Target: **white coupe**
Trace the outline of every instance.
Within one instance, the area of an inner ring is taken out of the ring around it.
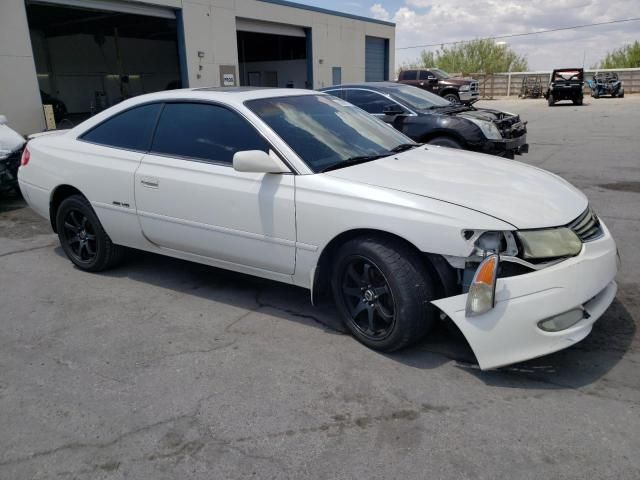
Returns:
[[[494,368],[561,350],[585,338],[616,295],[617,248],[610,232],[589,206],[585,195],[558,176],[537,168],[476,153],[416,144],[378,119],[333,96],[305,90],[281,89],[211,89],[203,88],[154,93],[133,98],[104,111],[72,129],[42,134],[28,143],[19,172],[19,185],[30,207],[50,221],[68,258],[80,269],[95,272],[112,267],[127,246],[306,287],[313,301],[331,294],[347,327],[360,342],[382,351],[395,351],[423,338],[438,318],[451,318],[469,342],[482,369]]]

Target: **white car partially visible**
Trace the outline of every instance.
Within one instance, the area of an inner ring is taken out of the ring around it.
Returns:
[[[69,259],[80,269],[99,272],[115,264],[126,246],[233,270],[309,288],[314,302],[330,292],[347,327],[365,345],[383,351],[394,351],[422,339],[443,312],[465,335],[483,369],[498,367],[561,350],[585,338],[616,295],[617,248],[610,232],[589,206],[586,197],[563,179],[540,169],[484,155],[438,147],[418,145],[383,122],[334,97],[305,90],[239,89],[189,89],[144,95],[118,104],[68,131],[35,138],[28,143],[19,173],[20,186],[31,208],[50,220]]]

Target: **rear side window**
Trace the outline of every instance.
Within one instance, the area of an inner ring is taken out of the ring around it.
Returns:
[[[161,105],[162,104],[149,104],[130,109],[113,116],[92,129],[81,137],[81,139],[90,142],[111,147],[118,148],[141,151],[147,151],[150,146],[154,128]]]
[[[405,70],[400,73],[399,80],[415,80],[417,75],[417,71],[415,70]]]
[[[268,152],[269,147],[267,143],[249,123],[236,113],[226,108],[210,104],[196,103],[167,103],[162,112],[156,131],[151,149],[153,153],[203,160],[215,163],[232,163],[233,156],[237,151],[250,150],[260,150]]]
[[[346,91],[342,89],[332,89],[334,90],[329,90],[323,91],[326,93],[339,98],[343,100],[346,100]]]
[[[371,114],[382,114],[384,107],[394,103],[387,98],[375,92],[362,90],[347,90],[347,95],[346,100]]]

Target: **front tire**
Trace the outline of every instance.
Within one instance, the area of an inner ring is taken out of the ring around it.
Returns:
[[[548,97],[548,106],[553,106],[555,102],[553,95],[550,93]]]
[[[80,195],[74,195],[63,200],[58,209],[56,216],[56,227],[61,245],[68,258],[81,270],[92,272],[96,272],[108,269],[119,261],[123,252],[122,247],[114,244],[105,231],[87,199]]]
[[[454,104],[459,104],[460,102],[459,96],[455,93],[451,92],[444,95],[443,98]]]
[[[418,341],[426,335],[436,317],[435,308],[429,303],[434,297],[434,288],[418,252],[400,240],[373,235],[355,238],[344,244],[337,253],[333,267],[331,283],[335,301],[344,323],[358,341],[373,349],[386,352],[395,351]]]

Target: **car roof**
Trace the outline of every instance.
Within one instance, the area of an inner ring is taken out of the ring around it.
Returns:
[[[304,89],[257,87],[199,87],[197,88],[191,88],[161,91],[137,96],[128,99],[121,103],[131,106],[143,103],[158,101],[189,100],[218,101],[222,103],[235,104],[240,104],[248,100],[277,97],[296,96],[318,94],[316,91]]]
[[[387,81],[382,82],[374,82],[356,83],[352,83],[336,85],[330,87],[326,87],[319,90],[320,92],[325,91],[343,88],[364,88],[376,90],[385,90],[391,88],[405,87],[408,85],[400,83]]]
[[[304,89],[280,88],[236,87],[200,87],[182,89],[168,90],[135,96],[118,103],[79,124],[69,131],[69,135],[73,136],[84,133],[106,119],[130,108],[149,103],[179,101],[191,102],[195,101],[210,102],[216,102],[237,108],[242,108],[245,101],[257,99],[311,95],[326,95],[320,92]]]

